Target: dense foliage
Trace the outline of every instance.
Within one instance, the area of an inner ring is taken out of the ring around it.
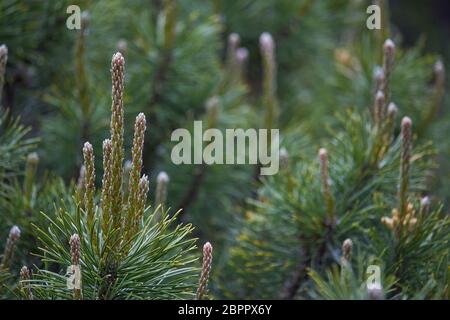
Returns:
[[[257,0],[225,1],[142,0],[80,1],[80,28],[71,30],[66,27],[68,1],[27,1],[5,0],[0,3],[0,263],[0,298],[9,299],[449,299],[450,202],[449,119],[445,66],[449,60],[426,51],[423,39],[411,48],[402,45],[402,35],[389,19],[388,1],[375,1],[382,8],[382,29],[368,30],[365,23],[368,1]],[[260,175],[260,164],[173,164],[171,133],[179,127],[194,132],[194,120],[203,120],[204,129],[255,128],[280,129],[279,173],[271,176]]]

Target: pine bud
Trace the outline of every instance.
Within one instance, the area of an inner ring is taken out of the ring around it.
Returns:
[[[352,247],[353,247],[353,243],[351,239],[346,239],[343,243],[342,247],[343,257],[348,261],[350,261],[351,257]]]
[[[71,261],[72,265],[80,265],[80,239],[78,234],[73,234],[70,239],[69,244],[70,244],[71,256]]]
[[[147,175],[143,175],[141,179],[139,180],[138,195],[136,209],[136,213],[134,217],[133,218],[134,233],[138,231],[138,225],[142,219],[147,201],[147,196],[149,189],[149,181]]]
[[[16,243],[20,238],[21,232],[19,228],[20,227],[14,226],[10,229],[9,238],[13,243]]]
[[[443,62],[440,60],[439,60],[435,63],[434,67],[434,71],[436,79],[435,81],[438,87],[439,86],[443,86],[443,84],[445,80],[445,68]]]
[[[239,67],[236,54],[240,41],[240,36],[236,33],[232,33],[228,35],[227,55],[226,60],[227,70],[227,74],[226,82],[235,83],[239,78]]]
[[[80,194],[84,195],[84,189],[86,181],[86,168],[83,164],[80,168],[79,172],[79,176],[77,182],[77,190]]]
[[[101,204],[103,221],[102,227],[103,233],[106,234],[110,224],[112,218],[111,215],[111,191],[112,177],[111,173],[112,169],[112,147],[111,140],[107,139],[103,141],[103,174],[102,185]]]
[[[72,269],[76,276],[78,271],[78,276],[81,276],[80,271],[80,239],[78,234],[73,234],[69,240],[71,255],[71,256]],[[76,301],[77,300],[81,299],[81,289],[76,286],[74,286],[73,291],[73,297]],[[75,283],[80,283],[80,279],[74,279]]]
[[[265,55],[272,55],[274,52],[275,44],[272,37],[270,33],[266,32],[265,32],[260,35],[260,40],[261,52]]]
[[[393,41],[389,39],[387,39],[384,44],[383,49],[384,52],[383,57],[383,64],[384,80],[382,88],[382,90],[385,96],[386,101],[390,101],[390,93],[389,86],[390,76],[393,70],[395,53],[395,45]]]
[[[234,68],[236,62],[235,57],[236,59],[236,51],[240,43],[240,38],[239,34],[235,33],[231,33],[228,37],[227,59],[228,67],[232,69]]]
[[[411,135],[412,120],[408,117],[403,117],[401,124],[401,142],[400,165],[400,173],[399,200],[399,204],[400,216],[403,217],[405,216],[407,209],[407,196],[409,180],[409,175],[410,163],[412,139]]]
[[[158,174],[157,178],[157,182],[156,193],[155,202],[156,206],[159,205],[164,206],[165,202],[166,202],[167,194],[168,184],[170,180],[169,177],[166,172],[163,171]]]
[[[381,90],[383,90],[383,86],[385,79],[385,75],[382,67],[377,66],[374,71],[374,75],[373,75],[375,86],[375,92],[377,92]]]
[[[218,97],[216,96],[212,96],[214,97],[209,98],[206,103],[206,110],[208,122],[208,128],[214,128],[216,124],[218,119],[219,113],[219,107],[220,101]]]
[[[146,119],[144,113],[139,113],[135,120],[134,133],[132,153],[132,165],[130,173],[130,189],[132,184],[137,186],[142,168],[142,157],[146,127]]]
[[[39,162],[39,157],[37,153],[35,152],[31,152],[27,157],[27,167],[29,166],[31,168],[35,170],[36,169]]]
[[[21,281],[25,281],[30,280],[30,273],[29,269],[25,266],[23,266],[20,271],[20,277]]]
[[[238,64],[242,65],[243,64],[247,61],[249,54],[248,49],[244,47],[243,47],[236,49],[236,59],[238,63]]]
[[[443,63],[440,59],[435,63],[434,67],[435,81],[434,88],[435,86],[434,101],[434,107],[433,105],[431,116],[435,116],[434,115],[443,99],[445,91],[445,68]]]
[[[266,109],[265,121],[266,129],[272,129],[278,117],[278,104],[276,98],[276,68],[275,49],[275,45],[274,41],[272,37],[269,33],[265,32],[261,34],[259,39],[260,47],[261,54],[263,62],[263,89],[264,101]]]
[[[91,226],[93,222],[94,214],[94,206],[95,184],[95,179],[94,158],[93,147],[89,142],[85,142],[83,149],[84,161],[84,165],[86,169],[85,187],[84,200],[84,207],[86,212],[88,225]]]
[[[248,59],[249,53],[247,49],[243,47],[236,49],[235,59],[236,61],[236,67],[237,71],[236,72],[239,79],[244,80],[245,65]]]
[[[27,157],[25,173],[24,184],[24,196],[26,207],[29,207],[31,200],[34,181],[39,161],[39,157],[37,153],[35,152],[31,152]]]
[[[381,284],[375,284],[367,288],[367,290],[368,298],[371,300],[383,300],[384,298],[384,292],[382,287]]]
[[[81,29],[85,30],[87,27],[90,21],[90,15],[88,11],[83,11],[81,15]]]
[[[340,259],[341,273],[341,278],[343,282],[347,283],[351,281],[352,269],[351,260],[352,248],[353,244],[351,239],[345,239],[342,245],[342,254]]]
[[[212,249],[213,251],[212,245],[208,242],[206,242],[203,248],[203,260],[201,273],[200,278],[199,285],[196,296],[197,300],[202,300],[206,297],[207,293],[207,288],[212,262]]]
[[[230,48],[234,48],[235,49],[233,50],[234,52],[239,45],[240,43],[240,38],[239,34],[235,33],[230,33],[228,37],[228,44]]]
[[[130,171],[129,184],[128,203],[127,224],[130,223],[128,227],[132,226],[136,218],[136,215],[139,215],[137,206],[140,202],[139,198],[140,179],[142,167],[142,156],[146,126],[146,119],[144,114],[140,113],[136,118],[135,122],[134,133],[133,145],[132,150],[132,166]]]
[[[283,170],[287,169],[289,165],[289,155],[287,150],[285,149],[287,148],[281,148],[279,152],[280,168]]]
[[[390,39],[387,39],[384,44],[383,47],[384,52],[383,67],[384,71],[386,75],[390,74],[393,68],[393,64],[395,55],[395,46],[394,42]]]
[[[382,91],[378,91],[375,96],[374,113],[375,124],[377,128],[380,128],[385,118],[385,97]]]
[[[328,154],[326,148],[321,148],[319,151],[320,176],[321,178],[322,192],[326,205],[328,217],[331,221],[334,221],[334,205],[333,200],[330,189],[329,175],[328,160]]]
[[[393,103],[391,102],[388,106],[387,115],[388,113],[388,118],[395,119],[396,113],[397,115],[398,110],[397,106]]]
[[[26,299],[31,300],[33,300],[33,296],[32,292],[31,287],[28,283],[31,279],[31,274],[29,270],[26,266],[23,266],[20,271],[20,285],[22,292],[26,298]]]
[[[129,192],[130,176],[133,165],[131,160],[126,160],[124,164],[123,171],[123,186],[124,196],[124,200],[128,201]]]
[[[396,228],[396,223],[394,219],[390,217],[383,216],[381,219],[381,223],[385,225],[388,229],[393,230]]]
[[[6,69],[6,65],[8,57],[8,50],[6,46],[7,45],[1,45],[0,48],[0,103],[1,103],[3,87],[4,85],[4,81]]]
[[[429,212],[430,206],[430,198],[427,196],[426,196],[422,198],[420,203],[421,209],[422,210],[420,210],[422,214],[427,214]]]
[[[123,97],[124,91],[124,69],[125,61],[121,53],[117,52],[112,58],[111,68],[112,82],[112,101],[111,132],[111,212],[114,228],[118,229],[120,226],[122,218],[121,214],[122,206],[122,174],[124,154],[123,145],[124,123]]]
[[[259,39],[261,55],[263,59],[263,64],[267,85],[274,86],[275,68],[275,44],[271,34],[265,32],[261,34]],[[275,90],[275,88],[270,87],[269,89]]]
[[[5,270],[9,269],[10,266],[13,258],[16,245],[17,241],[20,239],[21,231],[18,227],[14,225],[10,230],[8,238],[5,247],[2,261],[0,270]]]
[[[385,125],[384,136],[383,141],[384,139],[384,144],[386,149],[388,148],[390,143],[391,143],[392,137],[394,133],[395,127],[395,121],[398,110],[397,106],[393,103],[391,102],[388,106],[387,111],[387,115]]]
[[[320,169],[322,181],[322,185],[324,188],[324,189],[328,188],[328,157],[327,150],[324,148],[320,148],[319,151]]]

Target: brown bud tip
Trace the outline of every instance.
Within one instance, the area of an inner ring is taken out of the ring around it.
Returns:
[[[80,263],[80,238],[78,234],[73,234],[70,239],[69,242],[71,250],[71,256],[72,264],[77,265],[81,264]]]
[[[135,121],[136,125],[137,126],[145,129],[146,125],[146,118],[144,114],[144,112],[143,114],[142,112],[138,114]]]
[[[160,183],[167,183],[171,180],[170,179],[167,173],[163,171],[159,173],[157,177],[157,182]]]
[[[421,207],[421,212],[427,214],[429,211],[431,202],[429,197],[427,196],[426,196],[422,198],[420,203]]]
[[[80,241],[79,235],[77,234],[73,234],[70,239],[69,243],[74,246],[75,246],[79,245]]]
[[[28,266],[23,266],[20,271],[20,276],[21,280],[29,280],[30,278],[30,273],[28,268],[26,267]]]
[[[85,142],[84,146],[83,147],[83,152],[86,154],[91,153],[93,152],[93,148],[91,144],[89,142]]]
[[[240,38],[239,34],[235,33],[231,33],[228,38],[228,39],[230,46],[235,47],[237,47],[238,46],[240,42]]]
[[[11,240],[11,241],[15,242],[19,240],[21,233],[21,231],[19,227],[15,225],[10,229],[9,237]]]
[[[383,47],[386,54],[390,56],[393,56],[395,52],[395,46],[394,42],[390,39],[387,39],[384,43]]]
[[[327,150],[324,148],[320,148],[319,151],[319,156],[322,161],[323,161],[327,159]]]
[[[383,289],[382,289],[381,285],[377,285],[367,289],[368,297],[371,300],[382,300],[384,297]]]
[[[343,242],[342,249],[343,253],[345,257],[349,257],[350,254],[352,249],[353,243],[351,239],[347,239]]]
[[[392,116],[396,114],[398,110],[397,106],[392,102],[388,105],[388,115],[391,115]]]
[[[7,56],[8,52],[8,50],[7,46],[3,44],[3,45],[0,46],[0,59],[6,56]]]
[[[89,22],[90,20],[90,15],[88,11],[83,11],[81,15],[81,24],[83,28],[85,28]]]
[[[203,249],[204,255],[211,254],[213,248],[210,242],[206,242],[203,247]]]
[[[145,122],[146,120],[144,113],[142,113],[142,112],[138,114],[136,118],[137,121],[141,122]]]
[[[247,60],[248,58],[249,53],[247,49],[243,47],[236,49],[236,59],[241,63]]]
[[[79,249],[80,242],[80,238],[78,234],[74,234],[70,237],[69,244],[70,244],[72,248],[76,248]]]
[[[259,40],[262,50],[270,52],[274,50],[274,46],[275,46],[273,38],[270,33],[266,32],[265,32],[261,34]]]
[[[439,60],[435,63],[434,68],[434,72],[437,74],[442,74],[445,70],[445,68],[443,62],[440,60]]]
[[[374,79],[379,82],[383,80],[384,80],[385,75],[384,74],[383,68],[382,68],[378,66],[378,67],[375,68],[374,73]]]
[[[149,180],[148,182],[148,177],[147,175],[143,175],[140,179],[139,183],[139,187],[142,189],[148,188]]]
[[[27,158],[27,162],[30,164],[38,164],[39,160],[39,157],[37,153],[35,152],[31,152],[33,153],[28,154]]]
[[[104,150],[107,149],[105,150],[111,149],[112,143],[111,145],[111,140],[109,139],[105,139],[103,142],[103,150]]]
[[[401,124],[402,129],[406,129],[409,130],[411,128],[412,124],[412,120],[408,117],[407,116],[402,119]]]
[[[122,54],[123,53],[117,52],[113,55],[112,60],[112,65],[115,66],[124,66],[125,62],[125,60]]]
[[[377,91],[375,98],[377,102],[382,103],[384,102],[385,97],[382,91]]]
[[[421,201],[421,206],[424,207],[428,207],[430,204],[430,198],[427,196],[426,196],[422,198]]]
[[[281,148],[279,152],[279,158],[281,166],[281,167],[286,168],[288,166],[289,158],[289,154],[286,148]]]
[[[220,100],[219,99],[217,96],[214,96],[210,98],[206,101],[205,108],[206,106],[206,111],[210,112],[213,111],[219,107]]]

